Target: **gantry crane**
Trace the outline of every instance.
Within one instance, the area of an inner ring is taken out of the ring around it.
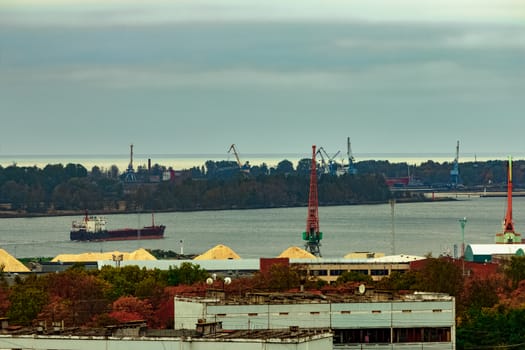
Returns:
[[[309,200],[308,205],[308,213],[305,232],[303,232],[302,237],[305,242],[305,250],[316,256],[321,256],[320,249],[321,244],[320,241],[323,237],[323,233],[319,229],[318,201],[317,178],[316,148],[314,144],[312,147],[312,156],[310,178]]]

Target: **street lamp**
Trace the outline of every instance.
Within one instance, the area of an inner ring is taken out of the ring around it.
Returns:
[[[465,216],[463,219],[459,219],[460,225],[461,225],[462,235],[462,247],[461,251],[462,261],[462,275],[465,276],[465,255],[464,257],[465,249],[465,245],[464,232],[465,226],[467,222],[467,218]]]
[[[465,243],[464,234],[465,226],[467,222],[467,218],[465,217],[461,219],[459,219],[459,221],[461,226],[462,234],[462,240],[461,255],[464,259],[465,247]]]

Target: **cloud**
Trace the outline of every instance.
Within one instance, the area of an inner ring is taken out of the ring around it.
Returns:
[[[263,21],[349,21],[408,22],[430,22],[483,23],[490,22],[511,23],[522,23],[525,18],[525,3],[511,0],[500,0],[496,2],[492,0],[398,0],[393,1],[375,0],[304,0],[300,2],[285,0],[226,0],[222,1],[208,0],[153,0],[149,1],[129,0],[91,0],[75,1],[53,0],[42,1],[34,0],[4,0],[0,6],[0,24],[21,26],[66,26],[70,27],[87,26],[135,26],[156,25],[166,23],[200,22]]]

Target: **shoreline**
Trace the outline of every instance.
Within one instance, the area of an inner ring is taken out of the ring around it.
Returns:
[[[296,208],[307,207],[307,204],[302,205],[292,206],[279,206],[258,207],[248,208],[241,208],[237,207],[233,208],[217,208],[186,210],[179,210],[175,209],[165,210],[144,211],[118,210],[90,210],[89,213],[93,215],[107,215],[130,214],[166,213],[181,212],[194,212],[213,211],[236,210],[249,210],[266,209],[289,208]],[[55,210],[55,211],[44,213],[31,213],[16,211],[0,211],[0,219],[19,218],[41,218],[48,217],[71,216],[84,216],[86,211],[84,210],[63,210],[59,211]],[[442,201],[456,201],[457,199],[452,196],[441,196],[433,198],[400,198],[396,199],[396,203],[415,203],[420,202],[424,203]],[[320,204],[319,207],[326,207],[354,205],[370,205],[389,204],[389,201],[380,201],[376,202],[345,203],[337,204]]]

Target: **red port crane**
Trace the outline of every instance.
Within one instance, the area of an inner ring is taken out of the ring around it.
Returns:
[[[512,161],[510,156],[508,161],[507,176],[507,208],[505,217],[503,223],[503,233],[496,233],[496,243],[512,243],[516,244],[522,243],[520,233],[515,232],[513,219],[512,214]]]
[[[316,256],[321,256],[320,249],[321,244],[320,241],[323,235],[319,230],[318,200],[317,179],[316,147],[314,144],[312,147],[312,156],[310,178],[310,184],[308,208],[308,213],[306,226],[306,230],[302,236],[305,241],[305,250],[306,250]]]

